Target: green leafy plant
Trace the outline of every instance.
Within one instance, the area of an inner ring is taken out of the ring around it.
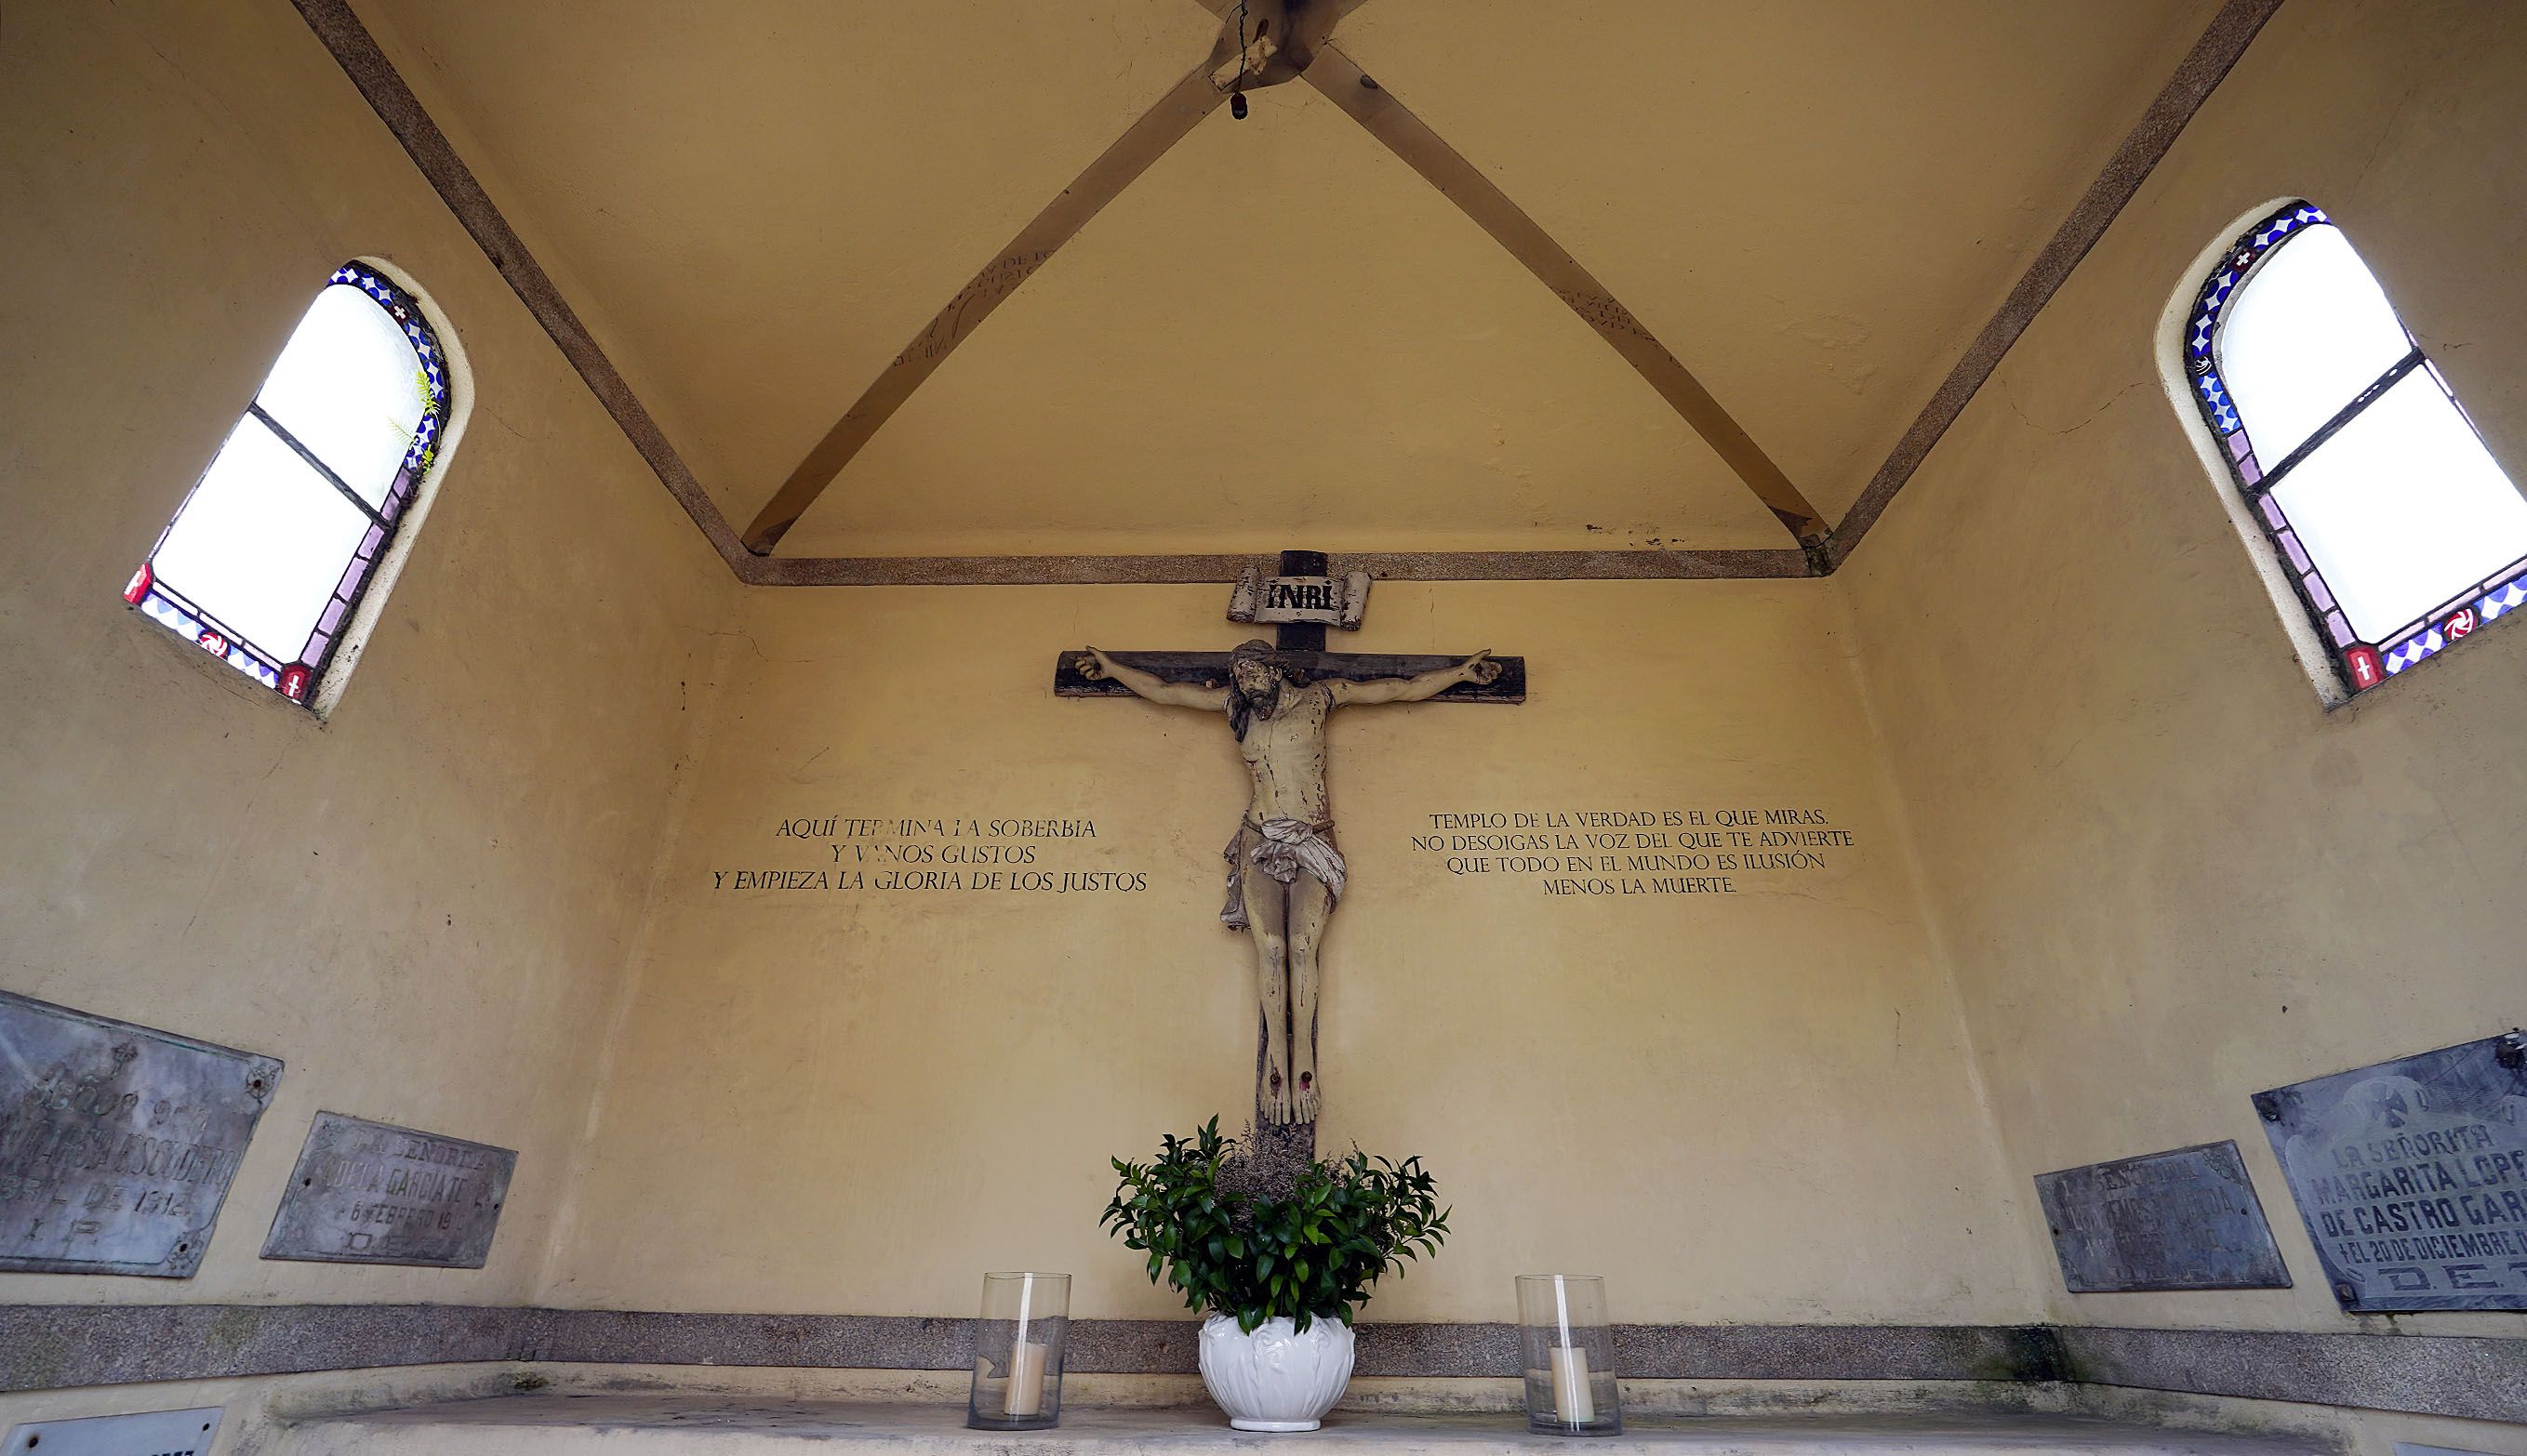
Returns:
[[[1167,1133],[1153,1163],[1111,1160],[1120,1183],[1099,1223],[1132,1250],[1146,1252],[1149,1279],[1183,1292],[1188,1307],[1231,1315],[1249,1334],[1271,1318],[1288,1317],[1302,1332],[1318,1319],[1336,1318],[1348,1326],[1375,1280],[1390,1271],[1402,1278],[1405,1261],[1435,1253],[1448,1231],[1448,1211],[1439,1210],[1431,1180],[1415,1156],[1399,1164],[1355,1150],[1345,1159],[1310,1162],[1287,1179],[1286,1190],[1253,1185],[1271,1181],[1249,1166],[1233,1139],[1219,1134],[1215,1116],[1189,1139]]]

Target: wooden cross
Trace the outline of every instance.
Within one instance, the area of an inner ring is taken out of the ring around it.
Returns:
[[[1464,656],[1344,653],[1325,650],[1327,626],[1357,628],[1365,606],[1367,577],[1333,578],[1322,552],[1283,551],[1277,577],[1264,579],[1251,570],[1241,578],[1231,603],[1230,620],[1271,623],[1277,627],[1276,642],[1266,661],[1296,682],[1312,684],[1336,679],[1364,683],[1412,678],[1462,667]],[[1259,1014],[1257,1153],[1283,1170],[1313,1155],[1314,1116],[1278,1123],[1265,1104],[1274,1005],[1287,1004],[1290,1019],[1311,1002],[1316,941],[1331,903],[1318,904],[1315,933],[1301,937],[1300,909],[1288,909],[1289,924],[1258,930],[1259,987],[1271,976],[1264,939],[1279,938],[1289,962],[1311,978],[1283,1004],[1264,986]],[[1224,652],[1118,651],[1106,654],[1109,663],[1145,674],[1141,695],[1162,694],[1169,684],[1214,692],[1232,689],[1232,654]],[[1526,689],[1523,658],[1494,657],[1499,672],[1490,681],[1458,680],[1422,701],[1522,703]],[[1108,675],[1083,673],[1083,663],[1096,670],[1087,649],[1065,651],[1056,667],[1055,693],[1066,697],[1133,696],[1137,690]],[[1302,1030],[1312,1059],[1315,1032],[1312,1014]],[[1265,738],[1250,738],[1247,757],[1260,759]],[[1313,1070],[1299,1076],[1313,1097]],[[1417,698],[1387,696],[1363,701],[1411,701]],[[1251,817],[1243,822],[1251,831],[1264,829]],[[1243,874],[1266,873],[1239,862]],[[1323,705],[1321,694],[1301,701]],[[1231,854],[1251,842],[1241,837]],[[1296,822],[1275,821],[1285,829]]]

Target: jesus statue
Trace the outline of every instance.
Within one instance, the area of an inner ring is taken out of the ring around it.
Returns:
[[[1345,861],[1335,846],[1326,782],[1326,719],[1336,706],[1419,702],[1462,682],[1490,683],[1502,671],[1487,650],[1444,668],[1408,678],[1309,681],[1275,665],[1273,647],[1253,639],[1232,650],[1226,687],[1173,682],[1121,663],[1092,646],[1074,666],[1084,678],[1110,679],[1150,702],[1225,714],[1253,780],[1249,807],[1227,848],[1227,897],[1220,918],[1230,929],[1247,930],[1254,946],[1264,1049],[1259,1075],[1258,1109],[1272,1124],[1314,1123],[1320,1098],[1315,1052],[1319,941],[1344,886]]]

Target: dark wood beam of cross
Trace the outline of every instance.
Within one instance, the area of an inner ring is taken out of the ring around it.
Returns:
[[[1275,628],[1274,665],[1313,679],[1339,678],[1357,681],[1408,677],[1452,666],[1463,660],[1463,655],[1343,653],[1326,650],[1326,626],[1319,623],[1282,623]],[[1113,659],[1148,672],[1169,682],[1226,686],[1231,656],[1227,652],[1114,651]],[[1524,702],[1526,678],[1523,657],[1494,657],[1503,671],[1490,684],[1461,683],[1438,694],[1430,702]],[[1085,678],[1077,669],[1078,649],[1063,653],[1057,666],[1054,689],[1061,697],[1129,697],[1132,692],[1117,682]],[[1283,551],[1278,571],[1285,577],[1323,577],[1329,568],[1326,552]]]
[[[1461,667],[1467,655],[1344,653],[1326,650],[1326,621],[1280,621],[1295,612],[1356,627],[1365,606],[1366,577],[1340,582],[1328,577],[1329,558],[1320,551],[1283,551],[1277,577],[1263,581],[1250,570],[1232,602],[1231,620],[1275,621],[1277,636],[1270,662],[1300,683],[1338,678],[1360,681],[1410,678]],[[1260,1023],[1256,1062],[1259,1091],[1249,1154],[1255,1175],[1277,1186],[1304,1166],[1315,1154],[1315,1120],[1274,1123],[1263,1093],[1271,1033],[1268,1010]],[[1108,652],[1110,662],[1148,674],[1165,683],[1220,690],[1232,687],[1230,652],[1143,651]],[[1516,703],[1524,701],[1526,675],[1522,657],[1493,657],[1500,671],[1490,681],[1459,680],[1423,701]],[[1063,651],[1056,666],[1054,692],[1064,697],[1133,696],[1133,689],[1108,677],[1089,678],[1080,671],[1087,649]],[[1309,1042],[1315,1046],[1316,1027],[1309,1022]]]

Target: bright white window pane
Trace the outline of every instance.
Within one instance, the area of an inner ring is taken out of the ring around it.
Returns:
[[[2512,485],[2428,370],[2411,373],[2294,468],[2272,490],[2361,639],[2374,643],[2527,553],[2527,499]]]
[[[236,427],[173,524],[151,563],[158,578],[281,663],[294,662],[371,522],[268,428],[249,415]]]
[[[302,320],[258,393],[257,403],[374,506],[381,507],[424,413],[419,360],[401,326],[359,287],[336,283],[324,289]]]
[[[2318,224],[2279,245],[2228,308],[2218,348],[2222,374],[2259,461],[2268,469],[2280,462],[2409,351],[2412,344],[2378,283],[2337,227]]]

